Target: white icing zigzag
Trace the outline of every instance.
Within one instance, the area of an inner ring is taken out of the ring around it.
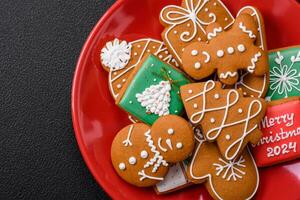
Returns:
[[[247,30],[247,27],[245,25],[244,26],[242,22],[239,23],[239,28],[244,32],[248,34],[251,39],[255,39],[256,37],[251,30]]]
[[[207,36],[207,37],[210,41],[212,38],[217,36],[217,32],[218,33],[222,32],[222,27],[217,27],[219,28],[215,28],[214,27],[213,32],[208,33]]]
[[[237,72],[233,72],[227,71],[229,72],[223,73],[220,74],[220,78],[225,79],[227,79],[229,77],[235,77],[237,74]]]
[[[262,56],[260,52],[259,52],[255,54],[253,58],[251,58],[251,65],[247,67],[247,70],[251,73],[253,73],[255,69],[256,65],[256,61],[257,63],[260,56],[261,57]]]

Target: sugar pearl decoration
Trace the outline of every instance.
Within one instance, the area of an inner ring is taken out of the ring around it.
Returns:
[[[239,44],[237,48],[239,52],[244,52],[246,49],[244,45],[243,44]]]
[[[218,50],[217,52],[217,56],[220,58],[224,56],[224,51],[222,50]]]
[[[230,140],[231,139],[230,135],[227,134],[225,137],[226,140]]]
[[[243,111],[240,107],[238,110],[238,113],[242,113]]]
[[[211,123],[214,123],[215,121],[214,117],[213,119],[212,117],[210,120]]]
[[[136,163],[136,158],[135,157],[131,157],[129,158],[129,162],[131,165],[135,165]]]
[[[168,133],[169,135],[173,135],[174,133],[174,131],[171,127],[169,130],[168,128]]]
[[[219,99],[220,97],[220,95],[219,94],[215,94],[214,97],[215,99]]]
[[[178,149],[181,149],[183,146],[184,145],[180,142],[179,141],[176,145],[177,150]]]
[[[195,69],[200,69],[201,65],[199,62],[196,62],[195,65]]]
[[[120,163],[119,165],[119,169],[123,171],[124,169],[125,171],[126,167],[124,163]]]
[[[143,152],[142,150],[140,154],[141,158],[142,158],[146,159],[148,156],[148,155],[147,151],[143,150]]]
[[[192,50],[191,54],[194,56],[198,55],[198,51],[196,50]]]
[[[233,54],[234,52],[234,48],[232,47],[228,47],[227,51],[229,55],[230,54]]]

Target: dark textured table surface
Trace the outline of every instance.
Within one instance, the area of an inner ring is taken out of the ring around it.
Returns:
[[[0,199],[109,199],[103,190],[97,184],[88,170],[81,156],[73,131],[70,107],[71,86],[77,59],[85,40],[93,27],[106,10],[113,4],[114,0],[0,0],[0,7],[0,141]]]

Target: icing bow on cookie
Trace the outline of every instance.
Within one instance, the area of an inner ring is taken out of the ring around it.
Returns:
[[[174,115],[168,115],[159,118],[153,125],[152,127],[142,123],[138,123],[130,125],[124,128],[118,133],[113,142],[111,149],[111,156],[113,165],[118,174],[126,181],[134,185],[141,187],[151,186],[163,180],[168,171],[169,163],[176,163],[184,160],[190,155],[193,150],[194,144],[194,139],[193,130],[189,123],[181,117]]]
[[[221,82],[228,85],[232,85],[236,83],[239,77],[238,70],[240,69],[245,70],[256,76],[264,76],[268,71],[268,56],[266,51],[254,45],[258,32],[258,27],[257,23],[251,15],[247,14],[240,14],[237,18],[231,29],[225,32],[218,23],[212,23],[207,28],[207,34],[208,42],[200,42],[194,43],[185,48],[183,55],[183,70],[195,79],[199,80],[208,77],[216,71]]]

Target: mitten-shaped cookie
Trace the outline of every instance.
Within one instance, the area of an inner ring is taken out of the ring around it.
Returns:
[[[192,159],[188,167],[187,172],[189,178],[192,182],[197,183],[201,183],[205,182],[205,186],[208,191],[214,199],[225,200],[240,200],[251,199],[255,194],[259,184],[259,176],[258,171],[253,158],[250,152],[247,147],[241,154],[241,155],[230,161],[223,158],[218,149],[215,143],[205,141],[201,141],[197,147]]]
[[[194,144],[194,137],[192,128],[188,122],[179,116],[173,115],[168,115],[160,118],[150,127],[142,123],[138,123],[130,125],[122,129],[116,136],[112,144],[111,151],[111,157],[113,165],[120,177],[129,183],[141,187],[145,187],[154,185],[160,181],[164,180],[164,176],[167,174],[170,163],[174,163],[185,160],[190,155],[193,150]]]
[[[266,107],[266,102],[262,99],[251,97],[243,97],[241,90],[229,89],[222,89],[222,86],[220,82],[208,81],[206,82],[190,84],[181,87],[181,95],[188,117],[193,124],[201,126],[204,137],[210,141],[216,141],[223,157],[228,160],[233,160],[241,153],[248,142],[255,144],[258,142],[262,134],[259,128],[259,124],[265,113]]]
[[[210,24],[207,28],[207,34],[208,42],[196,42],[186,47],[183,54],[183,70],[193,78],[199,80],[207,77],[216,72],[221,82],[228,85],[232,85],[236,83],[239,77],[238,70],[241,69],[246,70],[250,73],[256,76],[263,76],[268,70],[268,57],[267,52],[256,46],[255,47],[255,42],[258,32],[258,25],[252,16],[248,14],[240,14],[237,18],[231,29],[227,31],[223,31],[222,27],[217,23]]]

